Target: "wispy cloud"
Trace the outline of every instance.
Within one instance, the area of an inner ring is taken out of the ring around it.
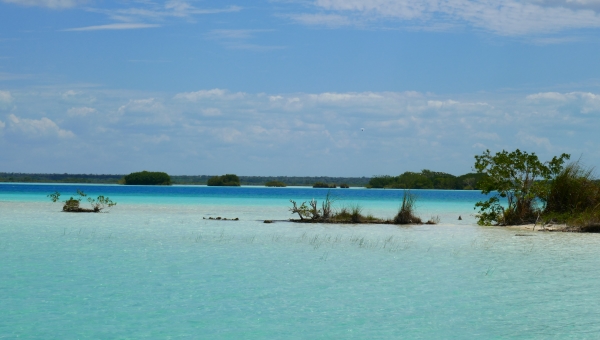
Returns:
[[[59,138],[71,138],[75,137],[74,133],[68,130],[62,129],[53,121],[51,119],[44,117],[40,119],[28,119],[20,118],[13,114],[8,115],[8,122],[12,130],[21,134],[28,138],[58,137]]]
[[[88,1],[85,0],[1,0],[2,2],[15,4],[25,6],[33,6],[46,7],[56,9],[69,8],[84,4]]]
[[[0,103],[10,103],[12,100],[13,99],[11,93],[8,91],[0,91]]]
[[[214,29],[205,34],[205,37],[209,39],[221,40],[222,39],[247,39],[254,38],[258,33],[267,32],[271,32],[274,30],[260,29]]]
[[[13,80],[27,79],[32,77],[32,75],[28,74],[22,74],[10,73],[0,72],[0,81]]]
[[[137,3],[138,7],[116,8],[107,9],[101,8],[89,8],[86,10],[104,14],[117,21],[130,22],[150,20],[159,21],[169,18],[191,18],[197,15],[203,15],[238,12],[243,8],[239,6],[229,6],[221,8],[198,8],[185,1],[177,0],[172,0],[161,3],[149,2]]]
[[[65,29],[61,31],[88,31],[109,30],[127,30],[136,29],[155,28],[161,26],[156,24],[132,23],[115,23],[113,24],[100,25],[94,26],[90,26],[75,28]]]
[[[336,27],[347,26],[353,24],[353,21],[348,17],[336,14],[326,14],[318,13],[316,14],[304,13],[302,14],[298,14],[290,15],[290,18],[295,21],[302,24],[314,26],[319,26]]]
[[[332,16],[330,20],[334,24],[338,19],[341,24],[353,21],[362,22],[397,21],[410,27],[417,27],[438,26],[442,24],[448,24],[452,26],[459,24],[485,30],[500,35],[512,36],[553,33],[572,29],[600,27],[600,1],[594,0],[431,0],[427,1],[417,0],[317,0],[313,3],[317,9],[328,11],[326,15],[322,14],[313,14],[313,19],[308,15],[305,20],[293,20],[311,25],[319,22],[321,17],[326,23],[328,16]]]
[[[258,34],[268,32],[272,32],[275,30],[265,29],[214,29],[205,34],[206,39],[217,41],[227,48],[232,49],[237,49],[263,51],[282,49],[286,46],[266,45],[247,42],[250,40],[255,39]]]

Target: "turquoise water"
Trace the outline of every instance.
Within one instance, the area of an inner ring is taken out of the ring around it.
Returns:
[[[257,338],[415,338],[591,338],[600,336],[599,311],[600,293],[598,247],[600,239],[597,235],[558,233],[532,233],[531,237],[514,236],[517,232],[501,228],[476,227],[472,215],[474,202],[482,197],[475,191],[419,191],[418,211],[424,217],[439,215],[442,223],[436,226],[342,225],[304,225],[282,222],[263,224],[262,219],[288,219],[289,199],[302,200],[321,199],[328,191],[309,188],[267,188],[149,187],[0,184],[0,338],[122,338],[197,338],[220,339]],[[338,206],[360,203],[366,211],[382,217],[393,216],[403,192],[394,190],[338,189],[332,191]],[[119,203],[107,214],[69,214],[60,212],[61,206],[44,196],[56,190],[71,195],[77,187],[90,194],[106,194]],[[209,216],[238,217],[240,221],[217,221],[202,219]]]

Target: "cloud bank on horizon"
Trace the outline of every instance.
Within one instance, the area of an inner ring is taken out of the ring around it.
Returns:
[[[421,170],[418,166],[458,173],[470,171],[473,156],[488,148],[493,150],[523,148],[536,151],[546,157],[564,152],[586,155],[590,159],[600,159],[600,143],[593,133],[600,110],[600,95],[586,92],[552,92],[490,97],[482,95],[458,98],[415,92],[309,93],[277,94],[233,92],[223,89],[201,90],[174,94],[122,93],[92,89],[20,91],[5,94],[10,100],[1,124],[4,165],[9,171],[23,163],[23,154],[37,154],[38,161],[31,161],[26,170],[33,171],[42,164],[50,171],[69,171],[63,167],[75,155],[81,172],[129,172],[141,167],[158,168],[174,173],[192,174],[224,172],[226,168],[244,174],[347,175],[395,174],[403,170]]]
[[[566,151],[592,165],[600,164],[599,142],[594,132],[600,128],[600,70],[597,66],[600,45],[596,38],[600,25],[600,0],[331,0],[203,1],[103,2],[92,0],[0,0],[0,171],[122,173],[144,169],[166,171],[173,174],[204,174],[233,172],[244,175],[303,175],[366,176],[416,171],[425,168],[459,174],[471,171],[473,156],[488,148],[494,151],[519,148],[540,154],[544,159]]]

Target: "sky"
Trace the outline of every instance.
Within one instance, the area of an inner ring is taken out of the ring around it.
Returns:
[[[224,0],[218,1],[0,0],[0,172],[124,174],[135,171],[165,171],[173,175],[219,174],[297,176],[362,176],[391,175],[427,169],[460,175],[472,171],[475,154],[518,149],[538,154],[543,161],[565,152],[589,166],[600,166],[600,0]]]

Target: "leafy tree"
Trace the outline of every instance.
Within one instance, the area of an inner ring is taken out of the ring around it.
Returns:
[[[153,172],[143,171],[141,172],[135,172],[130,174],[123,177],[123,183],[127,185],[171,185],[171,178],[167,173],[163,172]]]
[[[479,208],[478,223],[482,225],[489,225],[493,223],[503,225],[520,224],[535,221],[537,211],[535,205],[538,200],[546,201],[549,190],[549,183],[561,170],[565,161],[569,159],[570,155],[564,153],[558,157],[553,157],[550,161],[542,163],[536,154],[523,152],[518,149],[512,152],[508,152],[504,150],[493,155],[487,149],[483,154],[475,156],[475,163],[474,167],[477,173],[484,175],[479,182],[482,193],[487,195],[492,193],[492,197],[485,201],[479,202],[475,205],[475,209]],[[507,206],[502,206],[501,199],[506,199]]]

